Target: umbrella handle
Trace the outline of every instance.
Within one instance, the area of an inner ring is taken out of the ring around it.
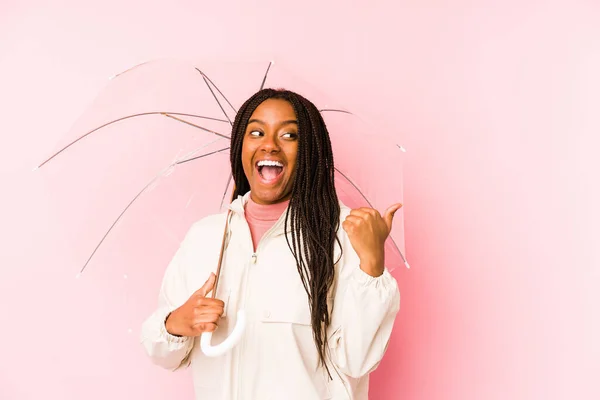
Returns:
[[[216,357],[225,353],[234,347],[240,340],[245,329],[246,322],[246,318],[244,310],[238,310],[236,324],[231,334],[220,344],[213,346],[211,345],[211,341],[213,332],[206,332],[202,333],[200,341],[202,353],[209,357]]]

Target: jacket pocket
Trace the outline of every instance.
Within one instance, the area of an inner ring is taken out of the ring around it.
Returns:
[[[310,311],[307,305],[301,305],[283,301],[267,305],[258,318],[266,329],[262,334],[272,339],[261,354],[268,355],[269,359],[267,367],[277,384],[270,387],[274,398],[297,399],[331,399],[330,383],[325,369],[318,365],[318,352],[312,334],[312,327]]]
[[[260,317],[261,322],[268,323],[284,323],[311,326],[311,317],[309,307],[293,307],[289,308],[282,304],[274,303],[264,309]]]

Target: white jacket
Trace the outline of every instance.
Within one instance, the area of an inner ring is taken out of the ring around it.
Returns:
[[[199,338],[175,337],[166,332],[164,321],[168,313],[180,306],[216,271],[226,214],[208,216],[193,225],[167,268],[159,296],[159,307],[143,324],[141,341],[152,361],[167,369],[174,370],[191,364],[196,395],[196,399],[225,400],[276,400],[346,399],[359,400],[368,398],[368,374],[377,367],[387,347],[396,315],[399,310],[400,295],[396,281],[386,270],[382,276],[374,278],[359,269],[359,260],[344,230],[340,228],[338,233],[344,254],[335,267],[335,281],[329,300],[330,307],[334,304],[328,333],[330,352],[329,368],[334,380],[329,379],[324,368],[318,366],[318,353],[313,338],[308,298],[284,235],[285,212],[274,226],[265,234],[254,253],[249,228],[243,213],[247,195],[232,202],[231,236],[224,258],[216,297],[225,302],[225,313],[211,341],[216,345],[228,336],[235,324],[237,309],[244,308],[247,318],[246,329],[239,344],[224,356],[208,358],[200,351]],[[351,211],[342,205],[341,220]],[[340,253],[337,245],[335,261]]]

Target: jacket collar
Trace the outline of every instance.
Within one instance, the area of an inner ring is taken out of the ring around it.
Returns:
[[[244,196],[240,195],[230,203],[229,208],[232,211],[237,214],[244,215],[244,208],[250,197],[250,192],[247,192]]]
[[[232,212],[245,220],[245,207],[250,197],[250,191],[243,195],[239,195],[229,206],[229,208]],[[290,207],[288,207],[282,214],[277,222],[273,226],[270,230],[272,235],[277,236],[281,235],[285,233],[284,226],[285,220]],[[288,221],[288,231],[291,231],[290,223],[292,222]]]

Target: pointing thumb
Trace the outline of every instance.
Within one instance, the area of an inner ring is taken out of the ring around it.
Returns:
[[[395,213],[402,207],[402,204],[398,203],[391,206],[385,211],[384,216],[383,218],[388,228],[388,232],[391,231],[393,218]]]

